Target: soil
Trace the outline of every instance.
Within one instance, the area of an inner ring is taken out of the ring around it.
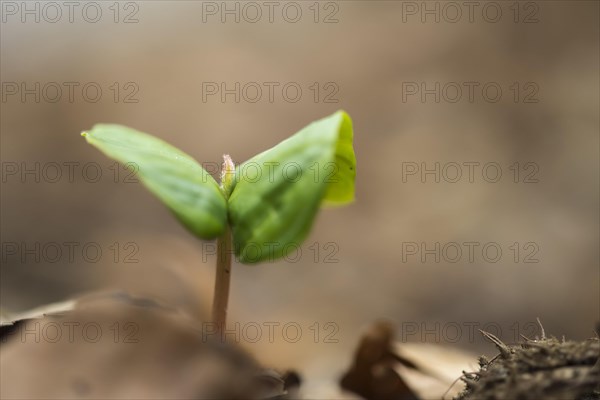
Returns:
[[[489,360],[482,356],[479,360],[480,370],[476,372],[464,372],[461,380],[466,384],[466,388],[455,400],[517,399],[524,400],[536,400],[540,399],[555,400],[571,399],[580,400],[600,400],[600,343],[598,337],[579,342],[560,340],[553,337],[547,339],[544,333],[541,339],[532,340],[524,337],[522,342],[515,345],[507,345],[491,334],[482,332],[484,336],[494,343],[501,353]]]

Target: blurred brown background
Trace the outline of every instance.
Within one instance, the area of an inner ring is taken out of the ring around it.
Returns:
[[[234,267],[230,305],[230,321],[299,323],[304,333],[297,344],[276,337],[274,342],[242,343],[269,365],[304,369],[341,368],[339,360],[323,365],[328,357],[353,348],[361,329],[377,318],[391,318],[407,341],[449,341],[443,329],[457,325],[463,329],[457,343],[473,351],[489,349],[482,339],[466,335],[468,327],[495,324],[503,340],[515,340],[517,333],[536,335],[530,324],[540,317],[548,333],[575,339],[590,337],[599,318],[599,114],[599,5],[596,1],[478,2],[470,21],[468,9],[456,1],[462,16],[444,2],[359,1],[276,3],[271,23],[265,3],[171,1],[98,2],[101,18],[93,24],[95,9],[75,8],[71,23],[65,5],[57,22],[54,11],[38,3],[40,21],[22,12],[20,2],[2,2],[1,71],[2,242],[1,301],[3,310],[17,311],[107,287],[127,289],[193,308],[198,292],[204,308],[209,305],[215,260],[207,247],[187,233],[158,202],[139,185],[125,182],[125,169],[115,180],[113,164],[78,135],[98,122],[120,123],[160,136],[205,163],[218,163],[223,152],[241,162],[285,138],[311,121],[343,108],[353,116],[358,167],[356,203],[345,208],[322,211],[298,261]],[[472,263],[465,248],[457,262],[403,253],[409,241],[427,245],[478,242]],[[73,261],[65,253],[54,263],[50,254],[20,255],[21,250],[56,243],[66,252],[65,242],[76,242]],[[240,81],[239,103],[231,93],[223,99],[204,90],[214,82],[232,88]],[[402,175],[408,167],[449,167],[436,184],[433,175]],[[335,322],[337,345],[313,339],[315,321],[321,336],[331,332],[323,327],[326,322]],[[481,166],[488,163],[501,166],[502,176],[496,184],[483,179]],[[85,259],[80,252],[85,243],[96,243],[104,252],[96,263]],[[482,257],[481,247],[489,241],[503,250],[495,264]],[[295,103],[281,89],[288,83],[303,90]],[[407,93],[407,89],[433,88],[440,83],[439,96]],[[240,89],[250,81],[262,87],[262,97],[254,103],[255,91]],[[463,177],[453,184],[450,162],[462,165]],[[498,86],[503,94],[496,103],[481,93],[486,83],[491,97]],[[82,168],[92,161],[101,166],[102,177],[94,183],[95,168]],[[466,178],[468,162],[478,162],[472,183]],[[264,82],[277,82],[272,103]],[[475,82],[472,102],[464,82]],[[222,13],[225,6],[239,10],[238,16]],[[71,181],[64,163],[72,163],[75,172]],[[96,86],[103,91],[97,102],[91,102]],[[37,167],[41,179],[22,171]],[[262,17],[254,23],[255,13],[254,4],[262,10]],[[74,98],[69,100],[68,82],[74,82]],[[62,97],[56,98],[53,82],[62,88]],[[55,163],[59,163],[62,177],[55,179]],[[464,91],[454,103],[456,85]],[[132,264],[124,257],[135,249]],[[23,95],[23,84],[35,93]],[[337,262],[326,262],[330,251]],[[418,333],[405,330],[418,325]],[[427,14],[424,6],[439,14]]]

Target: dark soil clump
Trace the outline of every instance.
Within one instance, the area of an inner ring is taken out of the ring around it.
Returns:
[[[515,345],[507,345],[491,334],[482,331],[482,334],[496,345],[500,353],[491,360],[487,360],[483,355],[479,360],[480,370],[476,372],[464,372],[461,379],[466,385],[465,389],[455,400],[476,400],[507,399],[534,400],[544,399],[549,400],[600,400],[600,364],[599,360],[600,350],[600,342],[598,337],[578,342],[546,338],[544,333],[541,339],[534,340],[525,338],[523,342]]]

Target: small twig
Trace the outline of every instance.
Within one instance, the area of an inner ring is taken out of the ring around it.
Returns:
[[[458,381],[463,380],[463,378],[469,378],[468,375],[482,376],[481,375],[481,373],[477,372],[470,372],[462,371],[463,375],[457,378],[451,383],[450,387],[446,390],[442,396],[441,400],[445,400],[446,395],[450,392],[451,389],[455,386]]]
[[[511,352],[509,348],[498,338],[492,334],[488,332],[482,331],[484,330],[479,330],[479,331],[483,336],[489,340],[494,343],[499,350],[503,358],[507,358],[510,356]]]
[[[451,384],[449,388],[445,391],[441,398],[441,400],[445,400],[446,396],[450,391],[456,384],[459,380],[461,380],[463,376],[459,376],[461,377],[456,378]]]
[[[533,340],[522,334],[520,334],[521,338],[522,338],[528,342],[532,342]]]
[[[542,335],[542,338],[540,339],[545,340],[546,338],[546,336],[544,328],[541,322],[539,317],[536,318],[536,319],[540,327]]]

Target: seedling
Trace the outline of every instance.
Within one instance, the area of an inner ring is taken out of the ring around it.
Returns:
[[[237,166],[228,155],[224,155],[220,186],[193,158],[158,138],[121,125],[99,124],[81,135],[109,157],[127,165],[135,165],[140,181],[165,204],[180,222],[197,237],[206,240],[217,239],[217,265],[212,320],[220,328],[225,327],[231,269],[232,253],[241,263],[251,264],[278,259],[295,250],[308,234],[321,203],[343,204],[353,201],[356,161],[353,146],[352,120],[344,111],[338,111],[330,116],[314,122],[272,148]]]

